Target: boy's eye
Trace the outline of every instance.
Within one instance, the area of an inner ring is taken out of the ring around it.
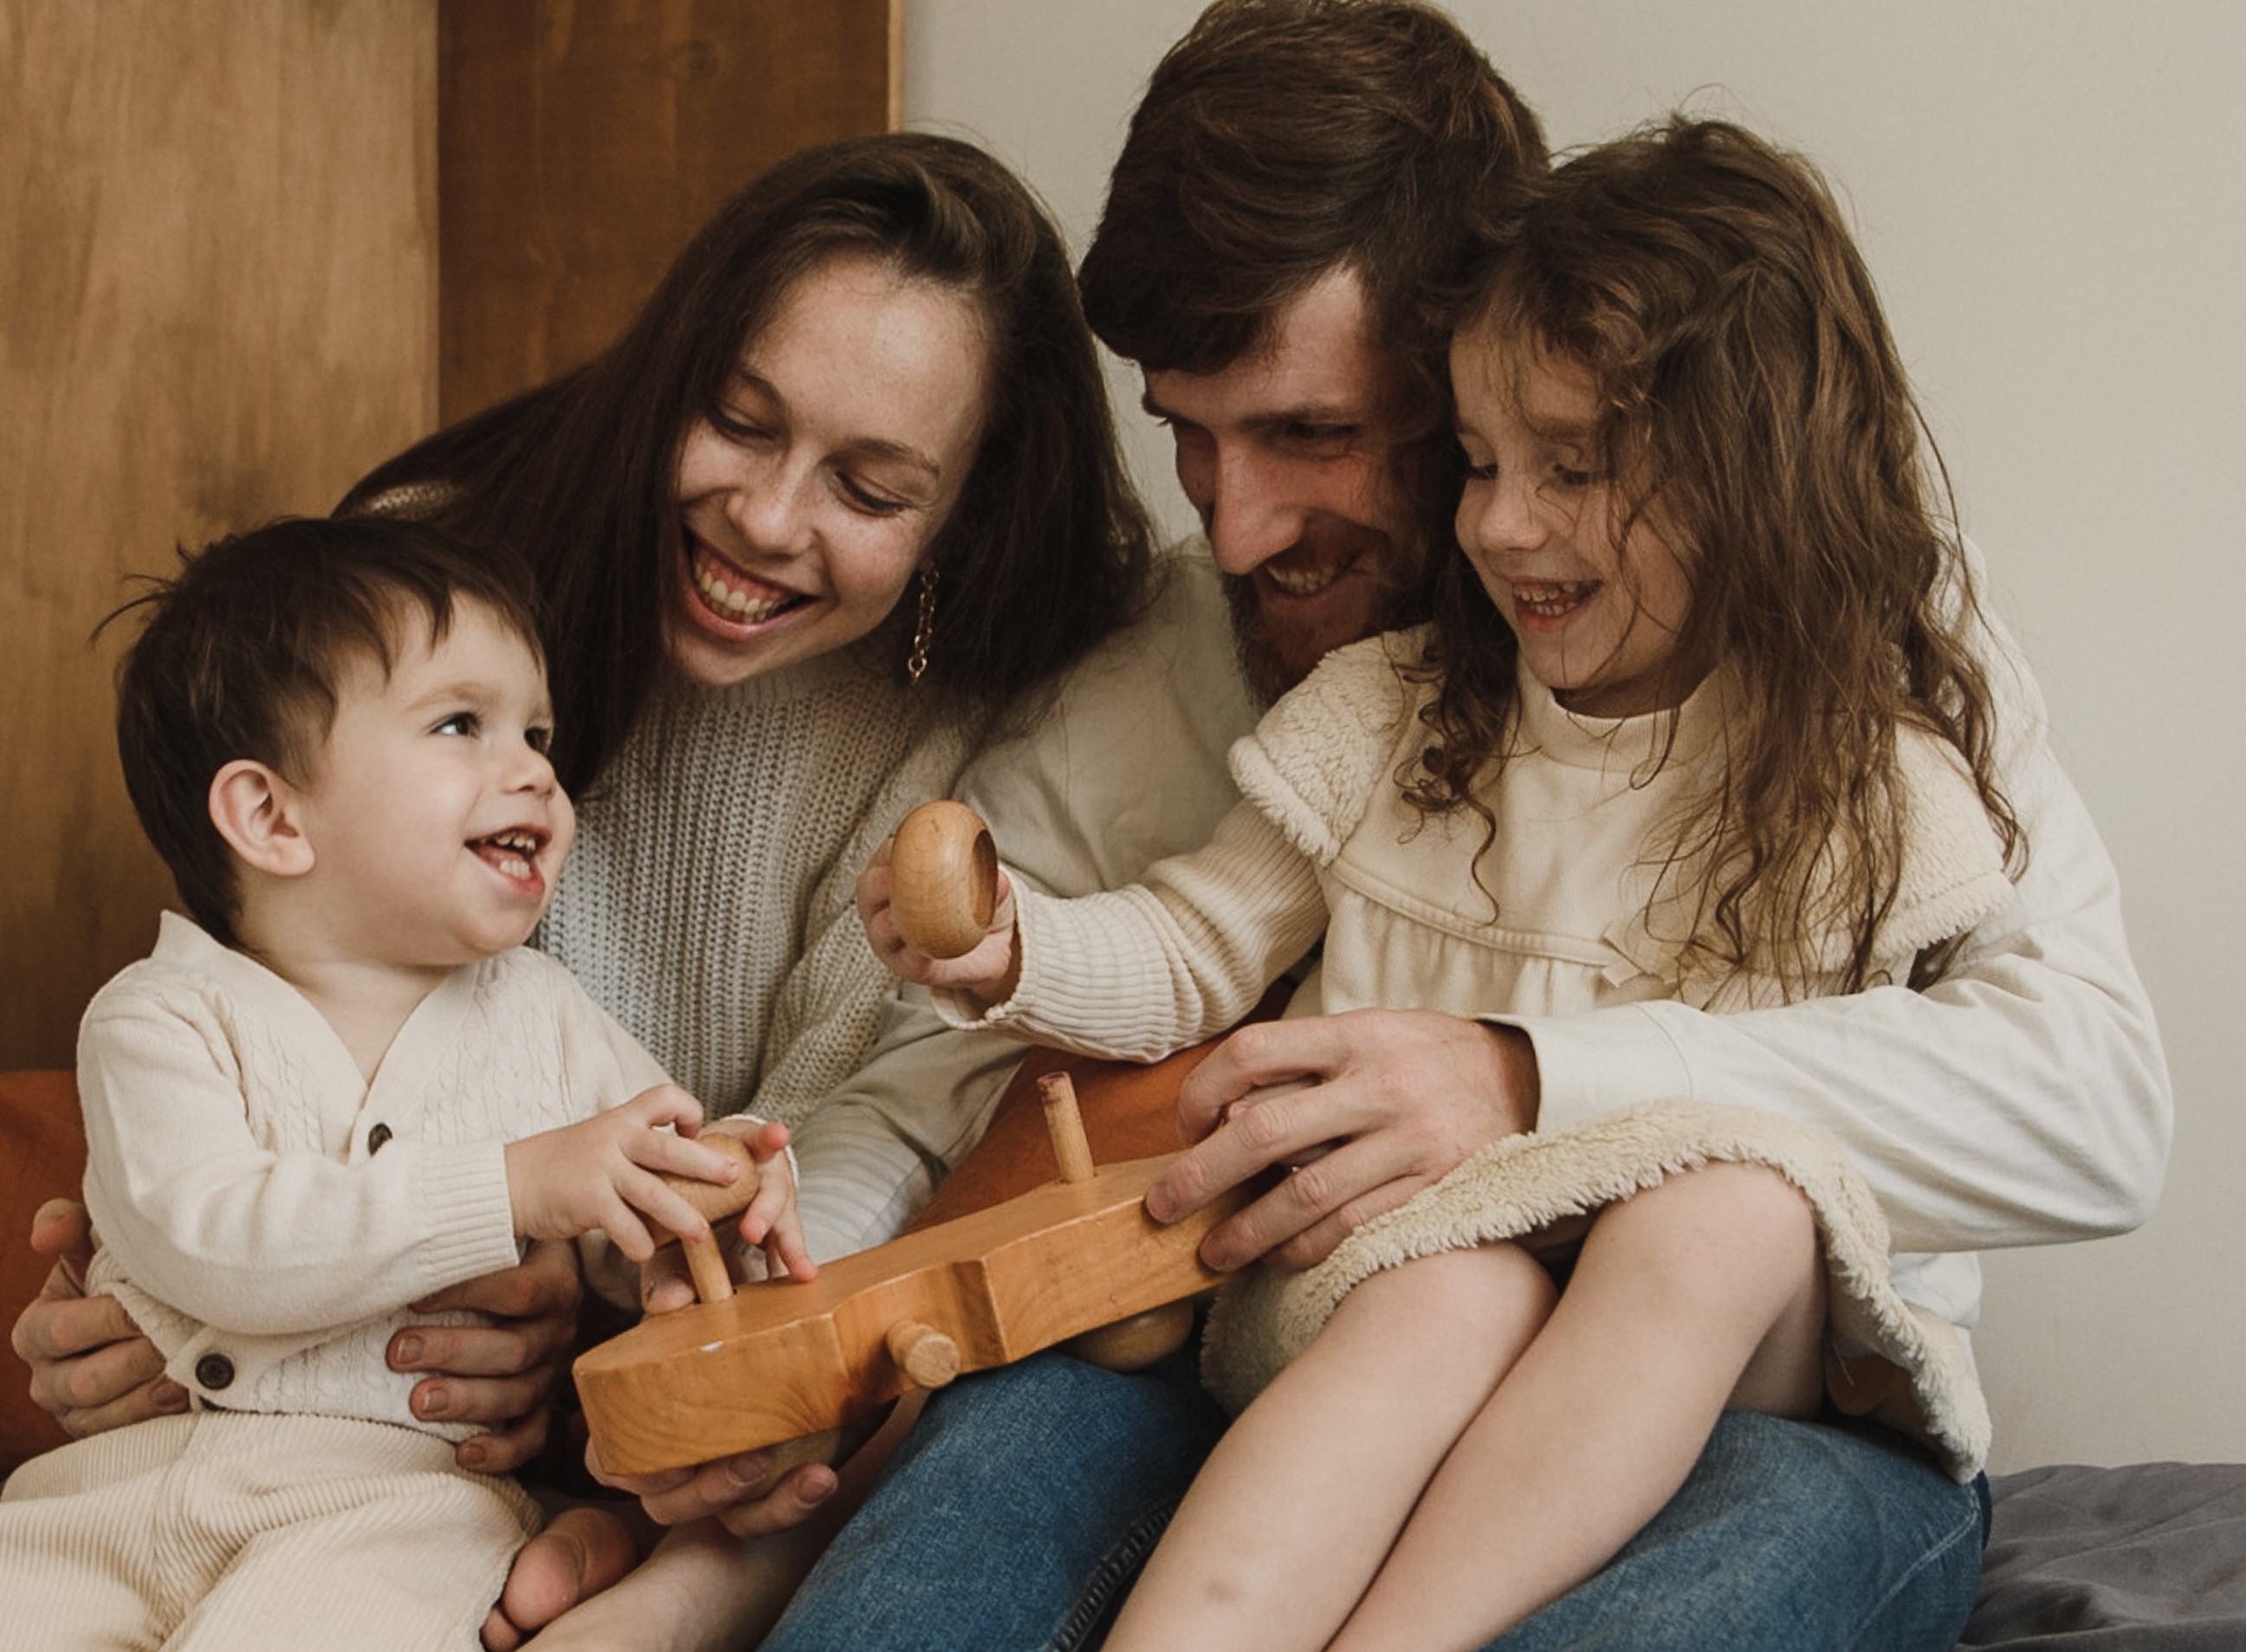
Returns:
[[[432,733],[453,735],[473,736],[479,731],[480,720],[476,713],[464,711],[453,713],[442,720],[433,727]]]
[[[1297,420],[1286,427],[1287,436],[1292,440],[1303,445],[1329,447],[1344,444],[1356,435],[1358,427],[1346,424]]]

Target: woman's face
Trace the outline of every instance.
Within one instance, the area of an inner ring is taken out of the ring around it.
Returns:
[[[901,275],[872,257],[840,254],[799,279],[744,349],[711,415],[696,418],[685,432],[677,474],[677,536],[664,630],[668,658],[690,681],[725,686],[844,646],[873,631],[899,603],[926,548],[953,508],[974,458],[987,401],[987,352],[977,312],[955,291]]]

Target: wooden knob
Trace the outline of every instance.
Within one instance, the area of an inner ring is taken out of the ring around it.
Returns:
[[[735,1158],[741,1171],[733,1182],[723,1185],[682,1176],[664,1175],[662,1179],[714,1226],[747,1207],[760,1185],[760,1172],[746,1143],[736,1135],[713,1130],[697,1138],[703,1143]],[[734,1291],[715,1232],[691,1242],[650,1221],[650,1229],[657,1244],[680,1242],[699,1300],[705,1303],[729,1300]]]
[[[991,836],[978,816],[964,804],[939,799],[915,809],[900,825],[892,845],[892,911],[900,934],[909,945],[934,959],[953,959],[970,952],[987,933],[997,903],[997,856]]]
[[[1190,1333],[1194,1318],[1194,1304],[1189,1298],[1161,1306],[1082,1334],[1060,1344],[1064,1350],[1080,1360],[1110,1370],[1126,1372],[1143,1369],[1180,1348]]]
[[[891,1326],[885,1337],[888,1350],[898,1368],[917,1388],[932,1389],[948,1385],[959,1373],[962,1364],[959,1350],[952,1338],[923,1321],[902,1320]]]

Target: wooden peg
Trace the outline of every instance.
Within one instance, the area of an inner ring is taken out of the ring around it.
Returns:
[[[915,808],[900,824],[891,849],[892,910],[900,936],[913,948],[935,959],[953,959],[970,952],[987,933],[997,904],[997,855],[990,833],[972,809],[950,800],[937,800]]]
[[[886,1348],[898,1368],[915,1387],[930,1390],[948,1384],[961,1372],[961,1354],[954,1340],[924,1321],[902,1319],[890,1327],[885,1337]]]
[[[679,1242],[698,1298],[704,1303],[724,1301],[733,1296],[733,1287],[715,1230],[718,1224],[747,1208],[760,1185],[760,1172],[745,1141],[728,1132],[711,1130],[696,1139],[734,1158],[741,1170],[735,1181],[723,1185],[682,1176],[665,1175],[662,1179],[698,1211],[711,1225],[712,1232],[689,1240],[650,1221],[649,1226],[658,1245]]]
[[[1092,1179],[1095,1167],[1071,1079],[1065,1071],[1041,1075],[1037,1083],[1061,1181],[1067,1183],[1082,1183]]]

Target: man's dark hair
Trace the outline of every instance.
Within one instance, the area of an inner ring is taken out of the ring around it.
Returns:
[[[1147,372],[1217,372],[1266,343],[1286,305],[1336,268],[1354,269],[1365,287],[1373,342],[1392,361],[1392,468],[1431,546],[1445,542],[1460,474],[1446,395],[1448,328],[1475,247],[1473,225],[1548,165],[1538,120],[1451,17],[1414,0],[1216,0],[1158,65],[1131,123],[1096,235],[1079,271],[1085,315],[1100,340]],[[1417,604],[1407,604],[1392,623],[1417,618]]]
[[[1149,371],[1217,372],[1263,342],[1281,309],[1336,266],[1353,266],[1365,283],[1379,345],[1416,355],[1440,350],[1448,314],[1444,301],[1470,254],[1469,206],[1545,166],[1545,144],[1536,119],[1449,17],[1411,0],[1217,0],[1162,58],[1133,119],[1079,280],[1087,319],[1108,347]]]
[[[198,553],[180,548],[181,571],[117,609],[102,624],[137,612],[145,623],[118,668],[118,745],[127,790],[145,832],[172,872],[181,901],[206,931],[231,945],[239,891],[235,858],[209,815],[209,788],[221,768],[241,758],[261,761],[295,779],[304,776],[334,720],[341,680],[354,661],[371,659],[390,672],[404,627],[418,616],[441,639],[459,602],[477,602],[542,659],[527,570],[500,550],[471,551],[431,527],[373,517],[344,521],[287,518],[214,542]]]

